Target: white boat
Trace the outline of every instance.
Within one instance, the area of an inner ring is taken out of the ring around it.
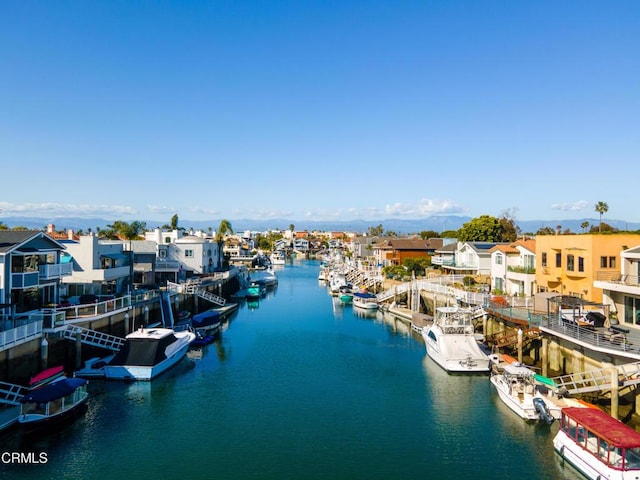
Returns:
[[[136,380],[149,381],[173,366],[184,357],[190,344],[196,337],[194,333],[188,330],[177,332],[171,329],[163,328],[141,328],[125,337],[125,342],[121,349],[104,364],[92,365],[76,372],[76,376],[102,376],[107,379],[135,381]]]
[[[476,339],[472,322],[472,312],[458,307],[438,307],[436,311],[436,315],[432,326],[423,327],[421,332],[423,337],[428,355],[438,364],[448,372],[488,372],[490,368],[490,360],[487,354],[482,351]]]
[[[89,397],[86,388],[87,380],[80,378],[69,378],[65,376],[60,376],[46,384],[30,391],[20,399],[21,409],[18,421],[24,432],[32,432],[36,430],[57,426],[67,421],[80,412]]]
[[[586,477],[593,480],[599,479],[622,480],[640,478],[640,433],[598,409],[569,407],[562,410],[561,426],[553,441],[554,450],[566,461],[571,464]]]
[[[259,282],[264,284],[266,288],[271,288],[277,286],[278,282],[277,276],[270,266],[269,268],[262,270],[253,271],[250,276],[251,282]]]
[[[285,265],[286,263],[286,252],[283,250],[275,250],[271,253],[270,258],[272,265]]]
[[[354,307],[363,309],[368,310],[377,310],[379,306],[378,300],[376,295],[371,293],[365,292],[354,292],[352,302]]]
[[[536,384],[536,373],[529,368],[519,363],[512,363],[504,366],[502,372],[493,374],[490,379],[491,383],[495,388],[501,400],[513,411],[525,420],[540,420],[550,423],[560,418],[561,408],[558,403],[551,400],[551,391],[545,387]]]

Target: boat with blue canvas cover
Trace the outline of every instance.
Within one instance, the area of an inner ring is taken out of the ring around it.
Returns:
[[[375,294],[368,292],[354,292],[352,302],[354,307],[355,307],[367,310],[376,310],[379,308],[379,304],[377,296]]]
[[[88,399],[88,394],[86,388],[88,381],[82,378],[74,378],[60,377],[39,388],[32,390],[20,399],[21,409],[18,421],[25,433],[62,424],[79,412]]]
[[[210,309],[203,312],[197,314],[193,316],[192,321],[192,327],[198,331],[209,332],[215,332],[220,329],[221,321],[221,314],[218,310],[214,309]]]

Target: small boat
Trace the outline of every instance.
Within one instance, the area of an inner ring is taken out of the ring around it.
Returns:
[[[124,344],[116,354],[105,359],[91,362],[87,361],[84,369],[76,371],[76,376],[83,377],[100,377],[110,380],[139,381],[149,381],[178,363],[185,355],[190,344],[195,338],[195,333],[189,330],[177,332],[172,329],[164,328],[142,328],[126,336]]]
[[[266,287],[264,284],[257,281],[254,281],[248,286],[246,296],[247,300],[254,301],[260,298],[266,294]]]
[[[221,316],[220,312],[214,309],[210,309],[200,313],[194,315],[192,319],[192,327],[198,331],[213,333],[220,331],[221,321]]]
[[[561,424],[560,429],[553,439],[553,446],[556,453],[564,460],[570,463],[586,477],[590,479],[604,479],[619,480],[640,478],[640,433],[598,409],[569,407],[562,410]]]
[[[428,355],[438,364],[448,372],[464,373],[485,372],[490,371],[490,360],[488,355],[482,351],[475,336],[471,310],[455,307],[437,307],[436,314],[432,325],[422,328],[421,332],[423,337]]]
[[[46,369],[33,376],[30,380],[29,385],[29,389],[31,390],[35,389],[52,382],[57,379],[64,376],[64,367],[61,365]]]
[[[340,286],[338,295],[340,300],[343,304],[348,304],[352,303],[354,294],[353,291],[351,284],[345,284],[347,285]]]
[[[21,409],[18,421],[24,432],[31,432],[41,429],[60,425],[81,411],[81,407],[85,404],[88,398],[86,387],[88,380],[81,378],[59,376],[49,382],[30,391],[20,399]]]
[[[378,310],[379,306],[378,300],[376,295],[372,293],[366,292],[353,292],[353,303],[354,307],[355,307],[367,310]]]
[[[490,379],[491,383],[495,388],[500,399],[513,411],[525,420],[542,420],[549,424],[560,417],[561,408],[556,402],[552,402],[549,394],[551,391],[547,388],[536,384],[536,372],[523,365],[516,362],[505,365],[501,373],[493,374]]]

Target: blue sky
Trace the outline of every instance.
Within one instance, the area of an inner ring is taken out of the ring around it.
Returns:
[[[376,220],[448,214],[498,216],[508,210],[517,220],[598,218],[593,205],[602,200],[610,206],[605,218],[640,222],[636,197],[640,142],[640,1],[347,1],[16,1],[0,2],[0,157],[3,171],[0,194],[0,216],[81,216],[130,221],[137,220],[206,219]]]

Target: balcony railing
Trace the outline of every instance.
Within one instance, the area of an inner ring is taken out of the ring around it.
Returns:
[[[0,332],[0,352],[38,338],[42,336],[43,322],[40,320],[33,322]]]
[[[640,286],[640,276],[636,275],[623,275],[618,272],[606,272],[602,271],[596,273],[595,281],[601,281],[613,283],[630,286]]]
[[[73,267],[71,263],[66,263],[62,264],[51,264],[43,265],[39,266],[39,275],[40,279],[48,280],[53,279],[60,278],[66,276],[72,275],[73,271]]]

